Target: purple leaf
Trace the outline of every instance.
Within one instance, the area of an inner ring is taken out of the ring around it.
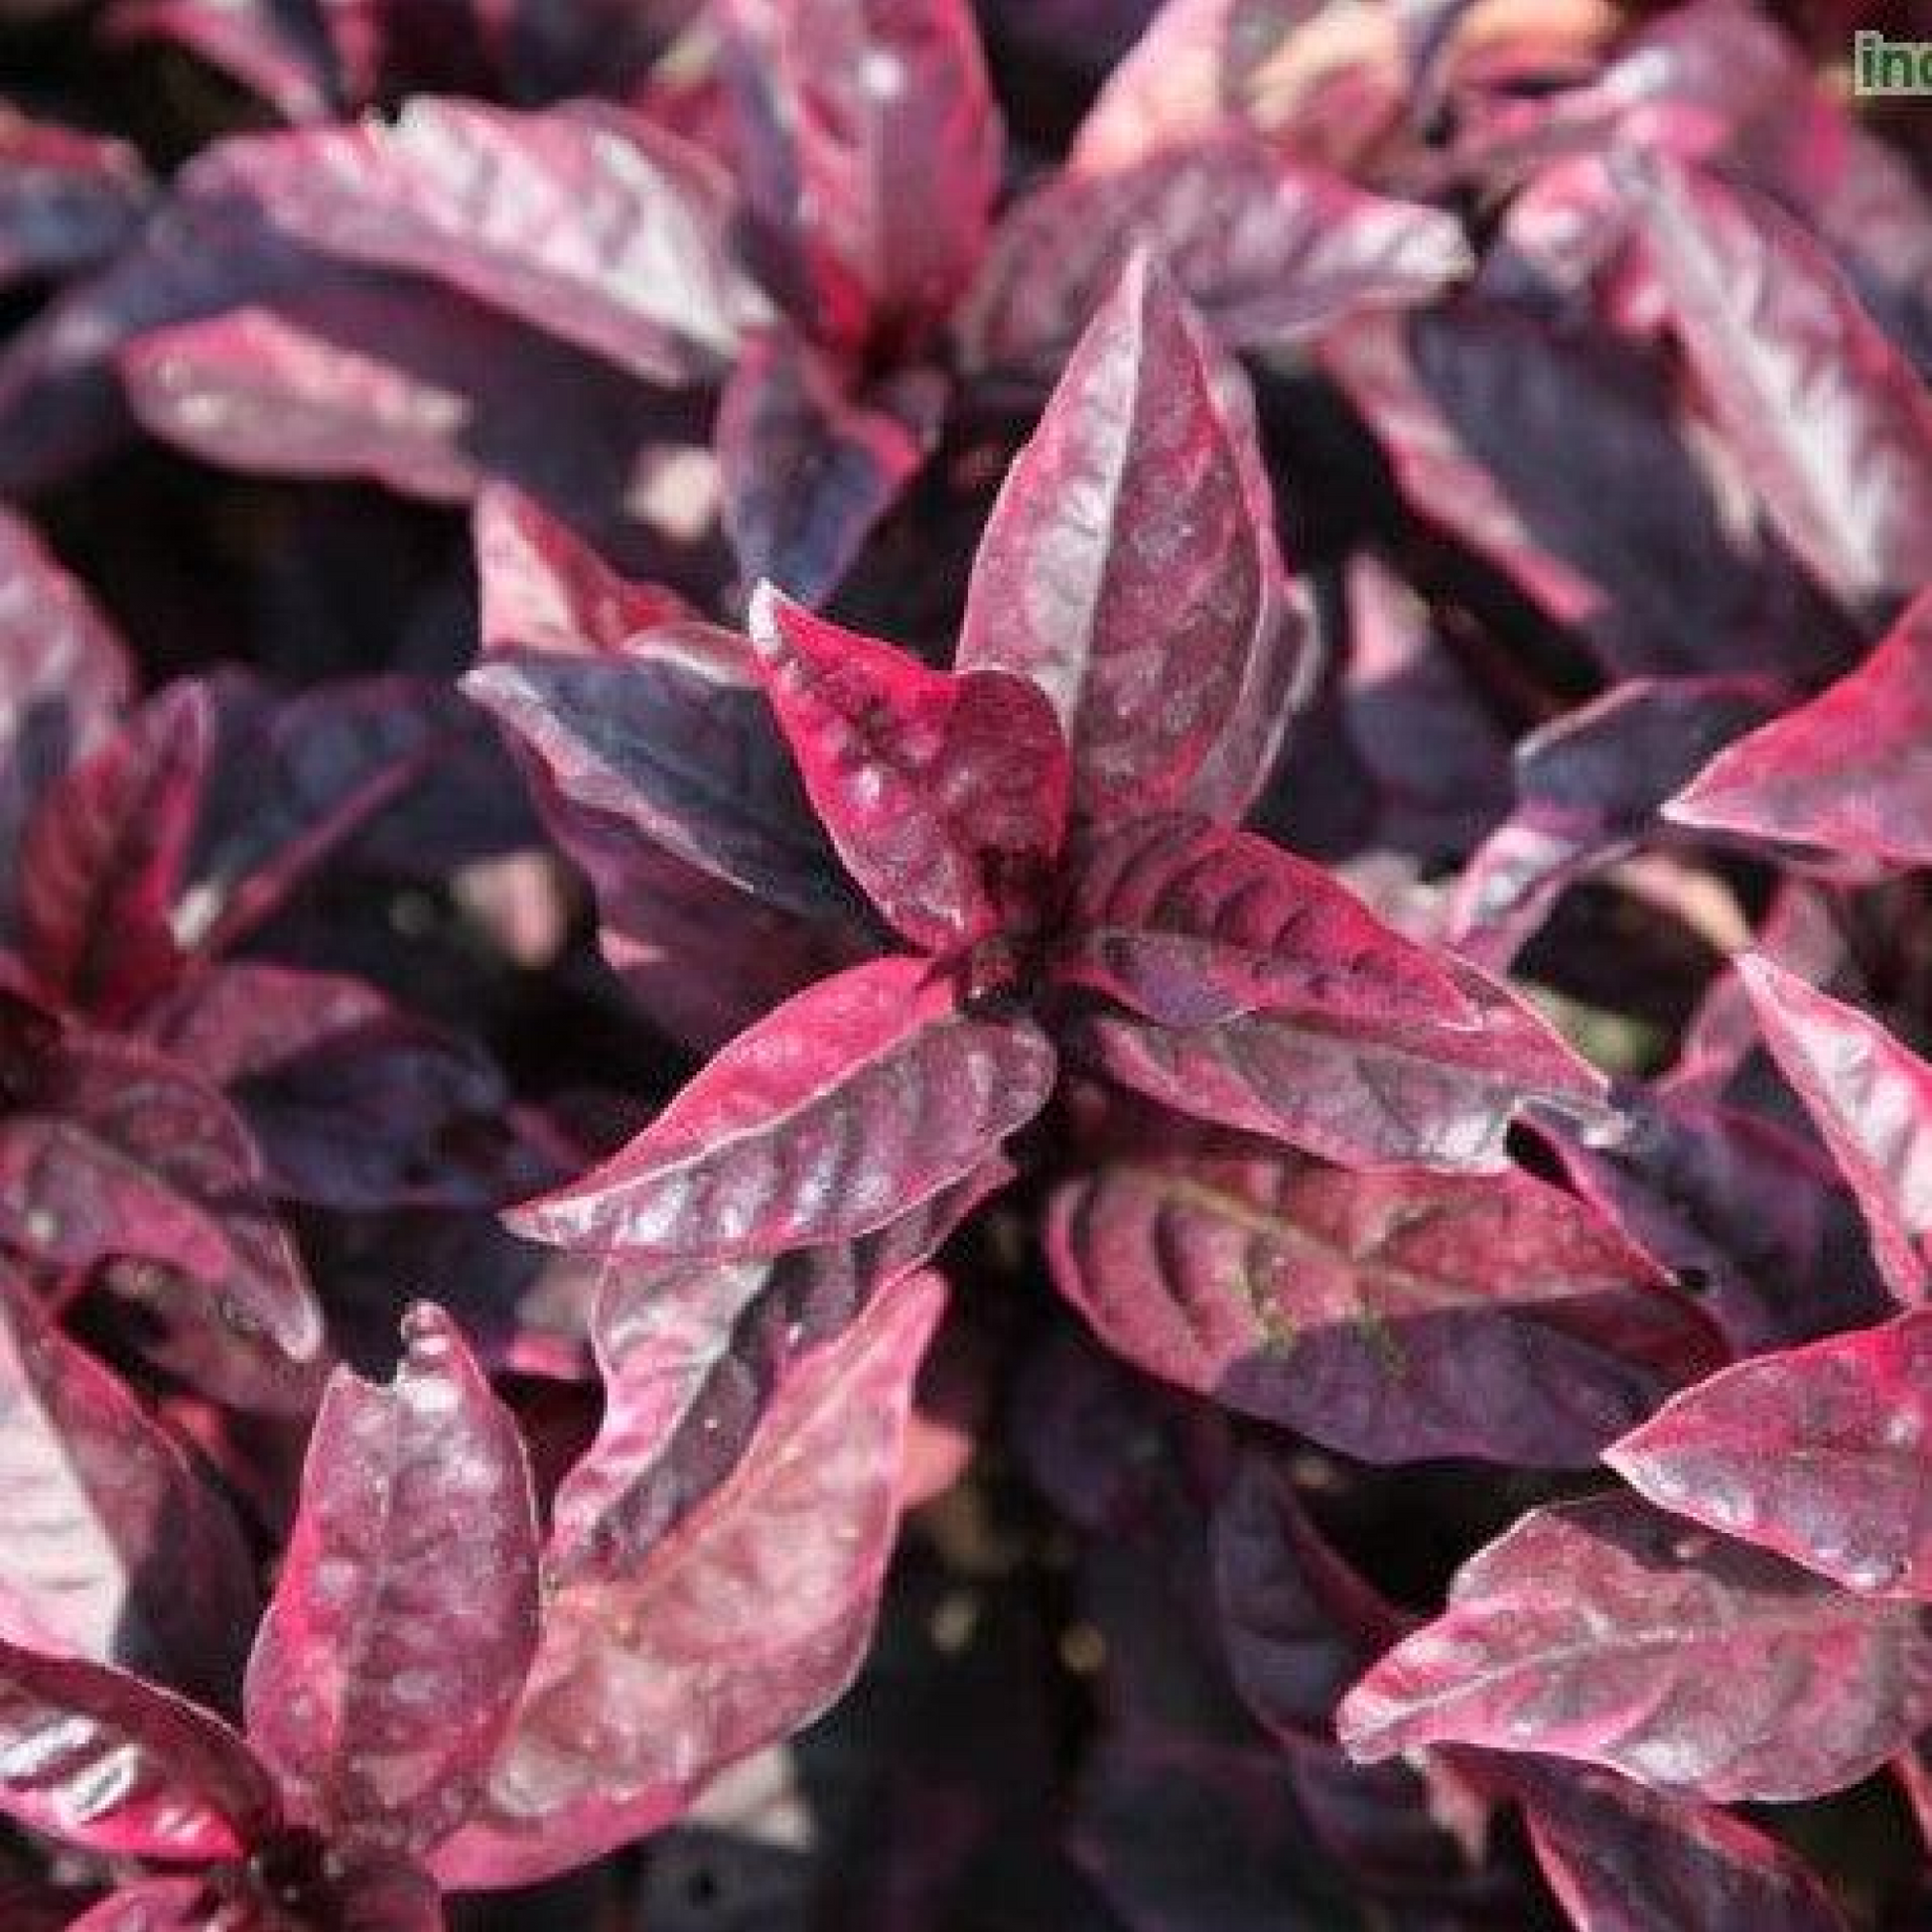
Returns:
[[[845,1239],[882,1227],[975,1171],[1043,1106],[1055,1077],[1052,1048],[1025,1018],[973,1014],[923,959],[887,958],[856,967],[803,993],[723,1048],[643,1134],[585,1177],[511,1211],[507,1224],[536,1239],[673,1257],[731,1260]]]
[[[1765,957],[1746,956],[1736,966],[1768,1049],[1810,1114],[1859,1200],[1880,1271],[1902,1303],[1915,1304],[1928,1297],[1928,1256],[1922,1247],[1932,1230],[1932,1166],[1928,1166],[1928,1134],[1932,1134],[1932,1069],[1860,1010],[1818,992]]]
[[[1932,1311],[1916,1310],[1882,1325],[1739,1363],[1681,1394],[1604,1453],[1609,1465],[1660,1506],[1767,1548],[1857,1590],[1924,1597],[1932,1585]]]
[[[514,1419],[497,1401],[452,1320],[425,1303],[404,1318],[405,1350],[391,1388],[379,1389],[343,1370],[331,1384],[315,1427],[289,1551],[247,1671],[249,1736],[277,1775],[294,1816],[351,1845],[391,1852],[423,1852],[451,1834],[470,1813],[515,1706],[538,1639],[537,1534],[528,1460]]]
[[[1423,1743],[1461,1742],[1582,1759],[1619,1771],[1657,1790],[1721,1801],[1799,1799],[1837,1790],[1865,1777],[1932,1719],[1932,1645],[1915,1604],[1859,1598],[1768,1553],[1691,1528],[1634,1497],[1618,1495],[1535,1509],[1458,1571],[1445,1613],[1383,1658],[1340,1706],[1337,1728],[1352,1754],[1371,1762]]]
[[[1665,809],[1665,816],[1682,824],[1899,865],[1932,864],[1932,593],[1918,598],[1866,660],[1820,695],[1725,748]]]
[[[1862,309],[1823,252],[1781,211],[1660,156],[1620,163],[1620,179],[1636,207],[1649,263],[1663,285],[1671,319],[1705,398],[1780,531],[1820,580],[1852,609],[1881,616],[1920,585],[1932,541],[1932,408],[1921,382]]]
[[[600,1855],[674,1816],[711,1773],[817,1715],[842,1692],[864,1654],[897,1515],[897,1464],[913,1377],[944,1300],[935,1277],[912,1276],[885,1292],[850,1330],[803,1361],[779,1388],[738,1472],[625,1578],[560,1587],[546,1603],[543,1645],[514,1727],[492,1775],[488,1806],[434,1863],[448,1885],[524,1883]]]
[[[764,304],[728,252],[731,187],[707,156],[676,137],[617,110],[514,113],[474,101],[418,97],[391,122],[251,137],[230,147],[230,169],[240,193],[276,230],[323,255],[436,279],[650,380],[676,384],[707,378],[734,354],[742,328],[762,316]]]
[[[1263,1151],[1119,1163],[1063,1187],[1053,1201],[1047,1239],[1055,1280],[1111,1347],[1150,1372],[1365,1460],[1390,1463],[1458,1454],[1544,1467],[1586,1466],[1668,1390],[1725,1359],[1718,1335],[1608,1224],[1550,1186],[1513,1172],[1482,1179],[1353,1173]]]
[[[22,1526],[0,1562],[0,1622],[13,1640],[32,1645],[55,1639],[79,1656],[116,1665],[220,1703],[230,1700],[239,1682],[243,1640],[257,1606],[252,1567],[227,1506],[118,1377],[63,1336],[11,1270],[0,1270],[0,1470]]]
[[[1102,303],[1127,257],[1140,245],[1154,253],[1228,348],[1276,348],[1323,334],[1362,310],[1424,303],[1466,274],[1473,264],[1458,222],[1446,213],[1365,194],[1338,177],[1296,162],[1255,137],[1229,134],[1101,175],[1063,174],[1051,178],[1005,216],[957,326],[967,365],[1052,375]]]
[[[1057,709],[1073,754],[1075,813],[1101,821],[1122,814],[1188,808],[1237,819],[1268,773],[1304,639],[1288,621],[1269,498],[1238,370],[1214,348],[1165,274],[1143,254],[1135,258],[1081,339],[1032,441],[1011,467],[975,559],[958,668],[1011,670],[1039,684]]]
[[[26,118],[8,107],[0,109],[0,289],[20,281],[66,274],[111,255],[129,238],[145,211],[153,190],[137,153],[124,143]]]
[[[1064,836],[1069,780],[1067,753],[1051,706],[1031,681],[996,669],[935,672],[893,647],[839,628],[766,588],[754,599],[752,632],[773,708],[789,741],[813,803],[850,872],[889,920],[912,943],[942,953],[1010,928],[1036,931],[1046,915],[1042,893]]]

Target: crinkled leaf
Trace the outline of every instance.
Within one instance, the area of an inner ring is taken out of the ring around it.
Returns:
[[[1275,666],[1300,655],[1304,639],[1287,621],[1269,502],[1238,370],[1212,345],[1163,270],[1138,255],[1086,330],[1031,442],[1013,464],[987,526],[973,572],[958,659],[960,669],[1001,668],[1032,678],[1055,704],[1074,757],[1074,809],[1088,818],[1187,807],[1235,819],[1264,779],[1286,715]],[[1237,744],[1245,755],[1230,768],[1221,756]]]
[[[434,1863],[448,1884],[527,1882],[599,1855],[675,1815],[713,1772],[819,1714],[844,1689],[864,1652],[897,1522],[898,1454],[915,1371],[942,1307],[937,1279],[913,1275],[884,1292],[848,1331],[802,1361],[778,1389],[737,1473],[628,1575],[562,1587],[546,1603],[544,1641],[513,1730],[493,1770],[485,1810]]]
[[[722,1049],[643,1134],[584,1177],[511,1211],[509,1225],[537,1239],[677,1257],[730,1260],[844,1239],[884,1226],[976,1170],[1044,1105],[1054,1078],[1053,1050],[1036,1028],[1020,1016],[979,1015],[960,1006],[950,985],[923,959],[887,958],[856,967],[801,994]]]
[[[1657,1790],[1714,1799],[1792,1800],[1834,1791],[1865,1777],[1932,1719],[1932,1639],[1915,1604],[1858,1597],[1768,1553],[1689,1526],[1630,1495],[1613,1495],[1534,1510],[1457,1572],[1445,1613],[1383,1658],[1340,1706],[1341,1739],[1357,1757],[1372,1761],[1423,1743],[1463,1742],[1577,1758],[1617,1770]]]
[[[678,384],[709,376],[734,353],[740,330],[763,311],[762,300],[732,258],[726,237],[732,211],[730,186],[704,153],[646,122],[614,109],[516,113],[475,101],[424,96],[410,101],[393,121],[249,137],[229,150],[238,189],[276,229],[321,254],[437,279],[651,380]]]
[[[1876,1260],[1888,1285],[1902,1303],[1919,1303],[1928,1297],[1928,1255],[1923,1248],[1932,1226],[1932,1070],[1866,1014],[1817,991],[1761,954],[1740,959],[1737,968],[1767,1048],[1804,1104],[1854,1191],[1864,1216]]]
[[[1866,660],[1817,697],[1725,748],[1664,810],[1677,823],[1903,865],[1932,865],[1932,593],[1916,599]]]
[[[756,337],[741,354],[720,404],[715,434],[726,522],[745,580],[768,579],[807,604],[816,605],[837,588],[877,523],[891,510],[920,467],[936,426],[941,396],[932,384],[908,385],[899,410],[850,391],[844,374],[829,356],[787,332],[772,330]]]
[[[214,1716],[116,1667],[0,1641],[0,1811],[59,1840],[104,1854],[157,1860],[202,1862],[234,1857],[279,1816],[270,1781],[240,1737]]]
[[[1364,310],[1424,303],[1467,272],[1472,262],[1458,222],[1444,212],[1363,193],[1339,177],[1294,162],[1260,140],[1236,133],[1107,173],[1056,175],[1006,215],[957,327],[967,364],[1052,374],[1101,305],[1131,250],[1143,244],[1156,254],[1222,343],[1232,348],[1272,348],[1313,338]]]
[[[1479,1016],[1449,964],[1392,930],[1328,874],[1259,838],[1190,819],[1150,817],[1090,840],[1080,850],[1063,919],[1068,935],[1053,956],[1056,977],[1112,998],[1141,1017],[1178,1028],[1200,1027],[1266,1010],[1331,1027],[1404,1025],[1474,1026]]]
[[[1855,610],[1878,616],[1919,588],[1932,547],[1932,405],[1919,378],[1862,309],[1823,251],[1782,211],[1661,156],[1625,161],[1619,178],[1634,201],[1650,264],[1664,288],[1672,323],[1714,415],[1747,466],[1751,483],[1786,539],[1825,585]]]
[[[1854,1589],[1923,1597],[1932,1589],[1932,1311],[1917,1309],[1883,1325],[1740,1363],[1684,1392],[1605,1452],[1605,1460],[1651,1500],[1672,1511],[1777,1552]]]
[[[891,646],[840,628],[766,588],[754,601],[752,631],[770,697],[815,806],[848,869],[891,922],[913,943],[941,953],[1010,927],[1036,930],[1046,913],[1043,892],[1063,838],[1069,780],[1067,752],[1052,708],[1032,681],[997,669],[936,672]]]
[[[519,1696],[537,1641],[537,1535],[529,1465],[519,1433],[447,1314],[425,1303],[404,1320],[406,1347],[391,1387],[377,1388],[343,1370],[330,1385],[312,1437],[290,1547],[248,1668],[247,1705],[250,1739],[276,1773],[294,1816],[353,1846],[420,1853],[444,1839],[467,1817]]]
[[[172,1437],[113,1373],[62,1334],[21,1281],[0,1270],[0,1480],[17,1524],[0,1563],[0,1626],[27,1645],[54,1639],[80,1656],[117,1665],[220,1704],[230,1701],[239,1682],[243,1642],[257,1606],[251,1564],[226,1506]]]
[[[1534,1466],[1586,1466],[1668,1391],[1725,1359],[1716,1331],[1664,1284],[1649,1261],[1583,1205],[1518,1172],[1473,1180],[1421,1174],[1357,1174],[1261,1150],[1117,1164],[1064,1186],[1053,1200],[1047,1240],[1056,1281],[1109,1345],[1148,1371],[1368,1461],[1391,1462],[1463,1454]]]

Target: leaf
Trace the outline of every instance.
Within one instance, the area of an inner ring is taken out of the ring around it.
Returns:
[[[341,107],[322,19],[268,0],[115,0],[102,25],[113,43],[170,42],[225,73],[269,103],[284,120],[297,124],[327,119]]]
[[[1932,864],[1932,593],[1917,598],[1871,654],[1827,691],[1727,745],[1663,810],[1676,823],[1899,865]],[[1847,770],[1857,770],[1858,783],[1846,782]]]
[[[1106,995],[1147,1020],[1193,1029],[1266,1010],[1339,1028],[1414,1023],[1473,1027],[1479,1016],[1449,965],[1388,927],[1329,875],[1259,838],[1183,818],[1145,818],[1090,839],[1079,853],[1053,968],[1056,979]]]
[[[495,1399],[456,1325],[434,1305],[419,1304],[404,1320],[405,1349],[392,1386],[381,1390],[343,1370],[332,1381],[311,1439],[300,1510],[247,1674],[248,1732],[299,1819],[349,1845],[386,1852],[425,1852],[467,1817],[515,1706],[538,1639],[537,1534],[528,1460],[513,1417]]]
[[[9,107],[0,110],[0,289],[28,280],[67,274],[113,254],[139,223],[154,191],[137,152],[125,143],[28,118]]]
[[[1178,808],[1238,819],[1271,765],[1304,640],[1287,624],[1272,514],[1237,370],[1212,346],[1164,272],[1143,254],[1135,257],[1081,339],[1032,440],[1010,468],[975,560],[957,667],[1004,669],[1033,679],[1054,703],[1072,749],[1075,815],[1097,820]]]
[[[974,1171],[1043,1106],[1054,1080],[1053,1050],[1030,1021],[963,1010],[927,961],[888,957],[854,968],[799,995],[721,1050],[644,1133],[589,1175],[512,1210],[506,1224],[534,1239],[661,1256],[731,1260],[845,1239],[882,1227]]]
[[[1090,1016],[1070,1035],[1082,1058],[1122,1084],[1192,1118],[1264,1136],[1344,1166],[1371,1170],[1410,1167],[1452,1173],[1494,1173],[1505,1167],[1507,1129],[1520,1114],[1545,1109],[1588,1119],[1600,1113],[1604,1083],[1523,1005],[1469,969],[1456,967],[1456,983],[1478,1018],[1342,1025],[1270,1008],[1185,1028],[1121,1013]]]
[[[517,113],[474,101],[419,96],[392,121],[250,137],[231,145],[229,166],[239,192],[277,231],[325,256],[431,277],[618,364],[643,380],[678,384],[707,378],[734,354],[742,327],[761,317],[764,303],[731,257],[726,237],[732,209],[729,185],[704,153],[642,120],[614,109]]]
[[[752,200],[824,334],[840,348],[904,352],[921,345],[979,263],[1000,175],[1001,130],[968,0],[790,0],[766,9],[739,0],[719,10],[740,41],[732,67],[740,141]]]
[[[738,1472],[628,1576],[560,1588],[547,1603],[543,1645],[514,1728],[493,1772],[486,1810],[433,1863],[445,1885],[526,1883],[598,1856],[674,1816],[713,1772],[817,1715],[843,1691],[865,1651],[896,1523],[898,1457],[914,1373],[940,1311],[943,1292],[933,1276],[912,1276],[885,1292],[850,1330],[803,1361],[777,1392]]]
[[[210,1903],[205,1882],[198,1878],[146,1878],[124,1884],[69,1925],[66,1932],[207,1932]]]
[[[1105,298],[1125,258],[1142,245],[1158,257],[1218,340],[1229,349],[1277,348],[1311,339],[1369,309],[1425,303],[1469,272],[1473,262],[1457,221],[1441,211],[1362,193],[1339,176],[1296,162],[1253,136],[1230,132],[1105,174],[1057,174],[1007,212],[957,326],[965,364],[1051,376]]]
[[[1929,1258],[1923,1246],[1932,1229],[1932,1173],[1926,1136],[1932,1129],[1932,1070],[1865,1014],[1818,992],[1765,957],[1750,954],[1735,962],[1766,1046],[1805,1106],[1859,1201],[1880,1271],[1895,1296],[1906,1305],[1927,1300]]]
[[[768,579],[810,606],[820,603],[839,586],[874,528],[902,496],[936,436],[944,396],[937,383],[901,384],[902,396],[872,399],[852,391],[835,361],[788,332],[771,329],[750,340],[723,393],[715,431],[725,521],[745,580]]]
[[[1549,1186],[1513,1171],[1483,1179],[1349,1173],[1263,1150],[1118,1163],[1062,1187],[1051,1204],[1047,1240],[1055,1280],[1110,1346],[1147,1371],[1365,1460],[1390,1463],[1460,1454],[1535,1467],[1588,1466],[1617,1433],[1645,1417],[1664,1393],[1725,1359],[1718,1335],[1609,1225]]]
[[[1878,618],[1919,587],[1932,546],[1932,407],[1918,378],[1864,313],[1821,249],[1780,210],[1660,156],[1620,162],[1619,183],[1635,207],[1649,263],[1664,289],[1669,317],[1712,413],[1746,465],[1754,488],[1795,553],[1850,609]]]
[[[1854,1590],[1924,1597],[1932,1586],[1932,1311],[1916,1310],[1885,1324],[1739,1363],[1680,1394],[1604,1453],[1609,1466],[1660,1506],[1788,1557]]]
[[[118,1378],[60,1332],[10,1268],[0,1269],[0,1475],[15,1523],[0,1565],[0,1624],[16,1642],[34,1646],[55,1639],[74,1653],[226,1705],[239,1684],[244,1636],[258,1607],[252,1566],[233,1518],[209,1483]]]
[[[1031,681],[998,670],[934,671],[890,646],[842,629],[763,586],[754,600],[751,627],[768,692],[815,808],[850,872],[889,920],[914,944],[941,954],[1004,930],[1036,931],[1046,918],[1045,890],[1065,832],[1068,757],[1051,707]]]
[[[1716,1800],[1793,1801],[1841,1789],[1870,1773],[1932,1718],[1932,1646],[1915,1605],[1859,1598],[1768,1553],[1700,1532],[1628,1495],[1536,1508],[1457,1572],[1445,1613],[1387,1654],[1342,1703],[1336,1723],[1343,1742],[1357,1758],[1373,1761],[1421,1744],[1459,1742],[1580,1759],[1619,1771],[1659,1791]]]
[[[1722,1809],[1664,1797],[1602,1774],[1564,1774],[1518,1759],[1506,1774],[1524,1798],[1530,1841],[1541,1868],[1578,1932],[1682,1932],[1693,1927],[1749,1926],[1767,1932],[1845,1932],[1846,1922],[1823,1882],[1785,1846]]]
[[[265,1774],[235,1731],[202,1709],[109,1665],[43,1652],[0,1639],[0,1812],[68,1844],[108,1856],[198,1863],[234,1857],[279,1819],[276,1798]]]

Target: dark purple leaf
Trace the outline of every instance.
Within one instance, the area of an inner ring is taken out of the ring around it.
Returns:
[[[470,1813],[515,1706],[538,1639],[537,1535],[528,1460],[513,1417],[499,1404],[449,1316],[424,1303],[404,1319],[405,1350],[391,1388],[379,1389],[343,1370],[329,1387],[310,1446],[299,1515],[247,1674],[249,1736],[278,1777],[294,1816],[350,1845],[390,1852],[421,1853],[445,1839]]]
[[[1866,1776],[1932,1719],[1932,1643],[1915,1604],[1859,1598],[1770,1554],[1694,1528],[1621,1494],[1534,1510],[1457,1572],[1445,1613],[1387,1654],[1340,1706],[1338,1729],[1353,1754],[1370,1761],[1425,1743],[1462,1742],[1583,1759],[1619,1771],[1659,1791],[1723,1800],[1791,1800],[1837,1790]]]
[[[721,1050],[643,1135],[583,1178],[513,1210],[508,1224],[538,1239],[662,1256],[730,1260],[844,1239],[882,1227],[974,1172],[1044,1105],[1055,1075],[1052,1048],[1025,1018],[975,1014],[959,1006],[950,985],[924,960],[888,958],[854,968],[801,994]]]

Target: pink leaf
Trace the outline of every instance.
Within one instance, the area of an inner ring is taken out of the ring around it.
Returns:
[[[560,1587],[547,1604],[543,1645],[514,1728],[493,1772],[487,1809],[435,1863],[449,1884],[525,1883],[602,1854],[674,1816],[713,1772],[815,1717],[843,1691],[865,1650],[897,1515],[897,1464],[914,1374],[943,1304],[936,1278],[914,1275],[885,1292],[849,1331],[800,1363],[778,1390],[737,1474],[626,1576]]]
[[[1547,1185],[1515,1172],[1484,1179],[1351,1173],[1262,1150],[1117,1164],[1062,1188],[1053,1201],[1047,1242],[1056,1281],[1111,1347],[1150,1372],[1368,1461],[1394,1462],[1462,1454],[1533,1466],[1586,1466],[1669,1389],[1723,1361],[1721,1338],[1607,1223]]]
[[[973,1172],[1044,1105],[1054,1078],[1054,1054],[1041,1033],[1024,1018],[973,1014],[924,960],[889,958],[856,967],[801,994],[722,1049],[644,1133],[589,1175],[511,1211],[508,1225],[536,1239],[676,1257],[730,1260],[849,1238],[883,1226]]]
[[[1134,259],[1080,341],[1032,440],[1011,468],[975,559],[958,668],[1002,668],[1034,679],[1054,703],[1073,751],[1075,811],[1093,819],[1188,807],[1233,820],[1246,808],[1271,765],[1304,639],[1287,618],[1270,503],[1238,370],[1215,349],[1165,274],[1143,254]]]
[[[1795,1800],[1838,1790],[1866,1776],[1932,1719],[1932,1643],[1915,1604],[1859,1598],[1768,1553],[1691,1528],[1630,1495],[1615,1495],[1536,1509],[1457,1572],[1445,1613],[1387,1654],[1341,1704],[1337,1729],[1353,1755],[1372,1761],[1424,1743],[1460,1742],[1581,1759],[1621,1772],[1658,1790],[1716,1800]]]
[[[67,1932],[207,1932],[213,1903],[200,1878],[147,1878],[125,1884],[67,1926]]]
[[[914,944],[942,953],[1010,927],[1034,931],[1044,918],[1043,890],[1063,838],[1068,786],[1067,755],[1051,706],[1029,680],[997,670],[935,672],[889,646],[840,628],[766,588],[754,600],[752,630],[771,699],[816,808],[850,871],[886,916]]]
[[[1910,1305],[1928,1299],[1928,1257],[1924,1246],[1932,1224],[1932,1070],[1866,1014],[1818,992],[1765,957],[1752,955],[1737,961],[1737,972],[1751,1002],[1765,1044],[1807,1109],[1859,1200],[1880,1270],[1897,1299]]]
[[[248,1731],[299,1819],[354,1846],[420,1853],[447,1837],[468,1816],[519,1696],[537,1641],[537,1536],[529,1464],[514,1419],[497,1401],[454,1323],[435,1306],[419,1303],[404,1319],[405,1350],[391,1389],[379,1389],[343,1370],[330,1385],[312,1439],[291,1546],[247,1671]]]
[[[1680,823],[1758,839],[1818,847],[1831,854],[1874,859],[1892,865],[1932,865],[1932,592],[1917,599],[1866,660],[1820,695],[1725,748],[1665,809],[1665,816]]]
[[[1104,300],[1127,256],[1139,245],[1155,253],[1221,342],[1230,348],[1275,348],[1316,336],[1363,310],[1426,302],[1473,266],[1459,223],[1443,212],[1362,193],[1341,178],[1295,162],[1255,137],[1220,136],[1107,174],[1058,174],[1006,214],[958,326],[967,364],[1052,374]]]
[[[1777,1552],[1856,1590],[1924,1597],[1932,1588],[1932,1311],[1918,1309],[1882,1325],[1738,1363],[1680,1395],[1604,1453],[1610,1466],[1662,1507]]]

